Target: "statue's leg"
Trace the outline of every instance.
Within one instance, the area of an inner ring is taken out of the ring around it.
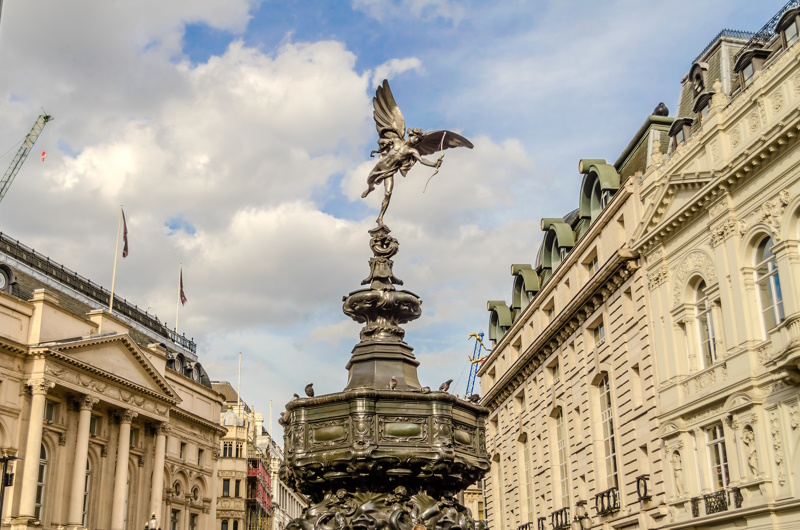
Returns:
[[[375,189],[375,185],[380,183],[381,179],[382,172],[374,169],[370,174],[367,179],[368,188],[362,193],[361,197],[364,198]]]
[[[393,189],[393,184],[394,180],[393,176],[389,176],[391,177],[387,177],[383,180],[385,187],[385,195],[383,200],[381,206],[380,214],[376,220],[379,226],[383,226],[383,218],[389,204]]]

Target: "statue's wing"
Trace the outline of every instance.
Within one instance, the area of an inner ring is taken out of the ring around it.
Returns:
[[[377,88],[376,95],[373,99],[374,115],[377,130],[381,138],[397,136],[402,139],[405,135],[405,123],[403,115],[395,101],[387,80],[384,80],[381,86]]]
[[[473,144],[467,139],[460,135],[451,131],[443,130],[426,133],[422,135],[422,139],[414,148],[422,155],[429,155],[441,150],[458,147],[474,148]]]

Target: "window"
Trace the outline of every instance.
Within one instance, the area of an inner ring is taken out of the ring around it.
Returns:
[[[197,501],[199,500],[199,496],[200,496],[198,487],[194,487],[192,490],[192,500],[196,502]]]
[[[237,479],[236,481],[235,479],[235,491],[234,496],[236,497],[240,497],[240,488],[241,480]]]
[[[226,497],[230,496],[230,479],[223,479],[223,488],[222,497]]]
[[[604,324],[601,322],[596,325],[596,326],[592,328],[592,334],[595,345],[595,347],[599,346],[603,343],[605,339],[605,335]]]
[[[782,294],[776,259],[772,252],[773,242],[772,238],[768,237],[759,244],[757,252],[756,279],[757,286],[760,296],[761,308],[764,325],[767,331],[783,321],[785,317],[782,299]]]
[[[53,423],[57,420],[58,416],[58,402],[48,401],[46,403],[44,419],[49,423]]]
[[[599,393],[601,409],[601,419],[604,443],[607,484],[609,488],[618,488],[617,475],[616,445],[613,419],[613,410],[610,386],[608,375],[606,374],[599,383]]]
[[[171,530],[178,530],[179,528],[179,510],[172,510],[171,513]]]
[[[229,526],[228,520],[222,520],[221,525],[221,530],[228,530]]]
[[[99,435],[99,429],[101,418],[97,416],[91,416],[90,421],[89,429],[89,433],[91,437],[95,437]]]
[[[707,442],[711,467],[711,478],[714,489],[721,490],[728,486],[730,482],[726,449],[722,424],[720,423],[706,429]]]
[[[198,515],[196,514],[190,514],[189,519],[189,524],[190,530],[196,530],[197,526],[197,521]]]
[[[623,315],[628,320],[634,316],[634,306],[633,302],[632,289],[628,288],[623,291],[622,299],[622,303]]]
[[[685,142],[685,137],[684,132],[681,128],[675,135],[675,140],[676,144],[679,144]]]
[[[86,529],[88,526],[88,517],[89,495],[90,488],[91,470],[90,464],[87,459],[84,490],[83,501],[83,507],[82,526]]]
[[[743,79],[743,83],[745,88],[752,84],[755,70],[754,66],[752,62],[751,62],[746,65],[742,71]]]
[[[534,508],[533,504],[534,500],[533,475],[531,467],[531,457],[530,453],[531,449],[529,439],[526,437],[521,449],[523,454],[525,473],[525,478],[527,490],[527,512],[529,521],[533,519],[534,512]]]
[[[244,457],[243,448],[243,443],[241,442],[237,442],[236,445],[236,455],[235,453],[236,458],[240,458]]]
[[[794,21],[784,30],[784,34],[786,39],[787,47],[791,46],[798,38],[798,30],[797,23],[798,22]]]
[[[566,435],[562,411],[560,409],[555,416],[558,460],[558,467],[560,483],[561,503],[561,509],[570,506],[569,497],[568,464],[566,445]]]
[[[185,460],[186,454],[186,443],[181,442],[179,446],[179,459],[184,460]]]
[[[710,366],[717,360],[715,339],[715,335],[712,312],[712,304],[705,292],[706,286],[705,281],[700,281],[696,289],[696,321],[697,321],[701,355],[704,363],[704,367]]]
[[[40,450],[40,460],[37,481],[34,515],[34,518],[41,521],[42,517],[42,512],[43,500],[47,474],[48,454],[43,443]]]
[[[131,428],[130,433],[130,448],[134,448],[138,446],[139,436],[139,429],[137,428]]]
[[[234,520],[233,523],[233,530],[238,530],[238,520]]]
[[[599,261],[597,255],[595,255],[586,263],[586,267],[590,274],[591,276],[599,270]]]
[[[229,458],[233,456],[233,443],[228,441],[229,442],[223,442],[223,457]]]
[[[198,449],[197,458],[197,464],[198,466],[202,466],[203,464],[204,450],[202,449]]]
[[[549,367],[552,380],[552,384],[555,385],[560,382],[560,370],[558,361],[557,361]]]

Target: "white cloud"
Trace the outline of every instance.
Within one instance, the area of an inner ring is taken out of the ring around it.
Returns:
[[[420,74],[422,71],[422,63],[417,57],[409,57],[400,59],[392,59],[376,67],[372,79],[372,87],[376,87],[380,85],[384,79],[391,79],[400,74],[412,69]]]
[[[421,18],[427,20],[441,18],[457,24],[465,15],[464,7],[460,3],[448,0],[352,0],[353,9],[363,10],[367,15],[381,21],[390,21],[402,18]]]

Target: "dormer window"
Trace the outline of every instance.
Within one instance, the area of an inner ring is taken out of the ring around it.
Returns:
[[[742,71],[742,83],[744,87],[748,87],[753,81],[755,70],[752,62],[748,62]]]
[[[695,75],[693,81],[693,86],[695,94],[699,94],[703,91],[705,87],[702,76],[701,72],[698,71]]]
[[[675,149],[679,145],[687,140],[691,134],[691,127],[694,121],[692,118],[684,117],[675,120],[672,124],[669,131],[669,135],[671,138],[672,148]]]
[[[784,35],[786,42],[787,48],[791,46],[798,38],[798,29],[797,22],[796,20],[789,24],[784,31]]]
[[[709,64],[701,62],[695,62],[690,70],[689,77],[695,97],[706,91],[707,82],[706,78]]]

